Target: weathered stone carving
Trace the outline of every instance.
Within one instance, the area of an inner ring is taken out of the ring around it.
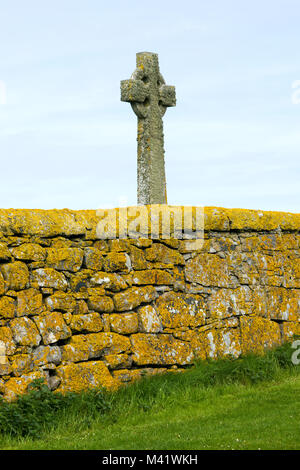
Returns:
[[[165,113],[167,107],[176,105],[175,87],[166,85],[164,79],[159,71],[158,54],[147,52],[142,52],[136,54],[136,63],[137,67],[130,79],[121,81],[121,100],[130,103],[134,111],[138,118],[138,149],[137,164],[138,168],[137,175],[137,200],[138,204],[167,204],[167,198],[164,153],[164,147],[163,124],[162,118]]]

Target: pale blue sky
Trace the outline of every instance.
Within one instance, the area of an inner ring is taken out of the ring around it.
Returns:
[[[0,135],[1,169],[0,207],[92,209],[136,204],[136,118],[129,104],[120,102],[120,80],[129,78],[135,67],[135,54],[141,50],[159,53],[161,71],[167,83],[176,87],[177,107],[167,109],[164,119],[168,204],[206,205],[300,212],[300,104],[293,103],[293,83],[300,79],[300,0],[180,0],[140,1],[52,0],[48,2],[39,0],[0,0],[0,46],[1,50],[0,81],[6,86],[6,104],[0,104]]]

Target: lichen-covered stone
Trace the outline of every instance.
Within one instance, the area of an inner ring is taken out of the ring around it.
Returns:
[[[103,252],[103,253],[108,251],[108,245],[107,241],[103,240],[98,240],[93,243],[93,247],[97,249],[99,251]]]
[[[158,335],[154,334],[148,334],[139,333],[131,335],[131,339],[133,354],[133,359],[134,363],[140,366],[145,365],[157,365],[155,364],[169,365],[178,364],[183,365],[191,363],[194,357],[193,352],[189,343],[185,343],[176,339],[172,335],[166,334],[162,334]]]
[[[298,321],[293,321],[289,322],[284,322],[282,325],[283,340],[286,341],[292,340],[294,336],[300,336],[300,322]]]
[[[143,270],[147,269],[148,265],[148,263],[145,257],[143,250],[142,250],[137,247],[132,245],[130,248],[130,256],[132,269],[137,271],[139,270]]]
[[[73,315],[70,325],[72,331],[77,332],[98,332],[103,330],[103,323],[100,314],[96,312],[91,313],[79,315],[81,314]]]
[[[12,253],[15,258],[19,260],[40,262],[44,261],[46,257],[46,253],[45,248],[41,247],[39,244],[33,243],[25,243],[21,245],[12,249]]]
[[[103,263],[103,257],[99,250],[97,248],[93,247],[88,247],[84,249],[84,263],[86,268],[89,269],[100,271],[102,269]]]
[[[136,313],[123,313],[121,314],[114,314],[110,315],[110,326],[112,331],[121,334],[129,334],[136,333],[138,330],[138,318]]]
[[[29,272],[27,267],[25,263],[18,261],[12,263],[1,265],[1,271],[4,279],[8,288],[9,289],[18,291],[24,289],[28,286],[29,282]]]
[[[140,307],[138,311],[139,327],[140,331],[144,333],[158,333],[162,331],[163,329],[162,323],[155,309],[152,305],[147,305]]]
[[[92,388],[98,388],[113,389],[117,386],[116,380],[114,380],[104,362],[100,361],[93,361],[91,362],[86,362],[74,364],[62,365],[57,368],[57,374],[61,381],[60,385],[57,389],[57,391],[63,393],[71,391],[78,392]]]
[[[106,366],[110,369],[126,369],[131,367],[132,363],[132,358],[127,354],[111,354],[113,355],[108,355],[104,356],[103,360]]]
[[[2,326],[4,327],[0,327],[0,341],[4,343],[5,345],[5,354],[7,355],[11,355],[15,353],[16,347],[15,341],[14,341],[12,332],[10,328],[6,326]]]
[[[20,395],[24,394],[27,390],[29,385],[35,380],[40,379],[46,379],[46,373],[39,371],[34,371],[24,376],[11,378],[5,383],[4,392],[4,399],[8,401],[12,401],[16,399]]]
[[[0,261],[7,261],[11,260],[11,254],[6,244],[0,242]]]
[[[60,271],[66,271],[77,272],[80,268],[82,264],[83,258],[83,250],[76,248],[48,248],[47,253],[46,265],[50,267],[56,269]]]
[[[63,273],[58,272],[52,268],[41,268],[33,271],[32,276],[32,287],[39,287],[52,288],[65,291],[68,286],[66,279]]]
[[[62,360],[75,362],[102,357],[104,355],[126,353],[130,351],[131,347],[130,341],[127,337],[114,333],[108,333],[104,332],[102,333],[93,333],[82,335],[75,335],[70,339],[69,343],[61,347],[62,353]]]
[[[7,376],[11,374],[12,372],[12,368],[7,358],[2,358],[0,354],[0,377],[3,376]],[[2,392],[4,383],[0,378],[0,393]]]
[[[213,329],[215,330],[208,331],[204,333],[206,340],[206,352],[207,358],[216,358],[220,357],[229,356],[237,358],[242,352],[241,345],[240,334],[237,329]]]
[[[89,309],[93,311],[100,312],[112,312],[113,310],[113,302],[111,298],[103,294],[105,294],[105,293],[103,289],[99,288],[94,288],[96,289],[89,289],[89,296],[87,301]]]
[[[185,269],[185,277],[188,282],[194,282],[200,284],[204,286],[225,287],[230,287],[231,285],[229,275],[229,271],[228,264],[225,259],[221,258],[215,254],[200,253],[196,257],[191,259],[187,261]]]
[[[112,253],[108,253],[103,262],[103,269],[108,272],[118,272],[118,271],[127,273],[129,272],[131,268],[131,264],[130,259],[127,253],[121,252],[110,252]]]
[[[52,346],[46,345],[48,346],[40,346],[36,348],[33,352],[32,356],[32,360],[35,366],[39,367],[49,363],[57,365],[61,363],[61,352],[59,346]]]
[[[122,311],[131,310],[143,303],[149,303],[156,298],[156,292],[153,286],[146,286],[144,287],[133,287],[126,290],[122,292],[115,294],[113,298],[115,307],[117,311]]]
[[[294,289],[289,289],[277,287],[270,287],[267,292],[266,296],[266,300],[268,312],[268,317],[272,319],[279,320],[296,321],[300,319],[300,294],[298,290]]]
[[[69,325],[70,325],[70,324],[72,320],[73,316],[71,312],[67,312],[63,313],[63,318],[66,324]]]
[[[13,375],[19,377],[24,374],[27,374],[33,371],[34,365],[32,360],[32,356],[29,354],[17,354],[12,357],[11,362],[11,367]]]
[[[158,243],[154,243],[151,247],[146,249],[145,252],[146,259],[149,261],[162,263],[168,265],[184,265],[185,263],[183,256],[176,250],[170,248],[162,244]]]
[[[63,317],[62,313],[58,312],[47,312],[41,316],[34,317],[34,320],[43,339],[45,345],[51,344],[63,339],[69,338],[72,334],[70,328],[66,324]]]
[[[148,238],[139,238],[135,239],[131,239],[131,245],[133,245],[139,248],[147,248],[151,246],[152,244],[152,240]]]
[[[219,289],[213,292],[210,296],[207,303],[209,311],[209,315],[210,319],[220,319],[230,317],[234,315],[238,316],[241,315],[248,315],[252,314],[253,308],[253,301],[252,292],[248,286],[242,286],[236,289]]]
[[[5,282],[2,274],[0,271],[0,295],[3,295],[5,291]]]
[[[156,271],[156,275],[155,284],[160,285],[172,285],[174,281],[172,276],[169,272],[162,270],[157,269]],[[177,269],[176,267],[175,270]]]
[[[135,285],[143,285],[156,284],[156,270],[139,270],[141,271],[136,271],[132,276],[132,283]]]
[[[109,250],[111,251],[122,252],[122,251],[126,252],[130,250],[130,240],[126,239],[112,239],[108,241]]]
[[[132,274],[132,284],[137,285],[145,285],[149,284],[158,285],[169,285],[173,284],[173,279],[171,274],[166,271],[157,269],[150,269],[148,270],[143,270],[137,271]]]
[[[115,273],[102,272],[98,271],[93,276],[90,280],[91,284],[91,285],[100,286],[104,287],[104,288],[113,292],[118,292],[118,291],[126,289],[128,287],[127,283],[123,278],[122,276]]]
[[[88,306],[85,300],[84,300],[81,299],[76,301],[76,305],[75,307],[74,314],[84,314],[89,312],[88,307]]]
[[[176,293],[171,291],[163,294],[156,300],[156,309],[162,323],[163,327],[172,329],[179,328],[196,327],[204,324],[206,315],[204,302],[202,297],[200,296],[190,294]]]
[[[41,340],[41,337],[37,328],[35,324],[32,320],[25,316],[20,318],[15,318],[10,322],[10,326],[14,339],[19,345],[26,346],[38,346]]]
[[[264,352],[267,348],[271,348],[281,344],[281,337],[279,324],[273,321],[264,318],[258,317],[241,317],[240,321],[241,333],[241,337],[242,353],[244,354],[252,352],[255,353],[260,353]]]
[[[133,382],[140,379],[142,377],[142,373],[141,369],[130,369],[132,370],[124,369],[125,370],[121,369],[122,370],[118,370],[112,371],[112,376],[120,383],[128,383]]]
[[[5,296],[1,297],[0,298],[0,319],[5,318],[13,318],[15,314],[15,302],[13,298]]]
[[[76,306],[76,301],[72,295],[71,293],[61,291],[57,291],[52,295],[50,296],[45,299],[45,304],[48,310],[52,311],[57,310],[65,312],[73,312]]]
[[[16,309],[16,317],[26,316],[39,315],[44,310],[43,303],[43,297],[41,293],[35,289],[31,288],[26,290],[20,291],[17,296]]]

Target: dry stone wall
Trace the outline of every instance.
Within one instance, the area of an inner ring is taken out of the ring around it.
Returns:
[[[25,391],[29,383],[36,378],[45,378],[52,391],[78,391],[88,387],[114,388],[148,374],[182,370],[192,364],[195,359],[216,358],[229,355],[236,357],[250,351],[260,352],[288,340],[295,334],[300,334],[300,269],[299,264],[300,214],[253,211],[238,209],[205,208],[204,243],[200,250],[192,250],[187,240],[151,238],[99,240],[96,233],[98,219],[95,211],[43,210],[0,210],[0,346],[0,393],[9,401]]]

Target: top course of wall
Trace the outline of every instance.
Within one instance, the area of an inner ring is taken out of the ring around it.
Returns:
[[[83,236],[87,239],[93,239],[97,238],[96,229],[100,219],[99,214],[102,211],[90,210],[84,210],[56,209],[51,210],[33,209],[0,209],[0,236],[23,235],[42,237],[53,237],[61,235],[66,236]],[[229,209],[212,207],[204,207],[204,225],[203,227],[205,232],[214,231],[260,231],[264,232],[277,231],[285,231],[290,232],[299,231],[300,227],[300,214],[284,212],[266,211],[242,209],[237,208],[233,209]],[[194,215],[196,208],[188,208],[185,206],[162,206],[142,206],[147,208],[148,213],[154,207],[163,213],[167,211],[179,209],[184,210],[190,209]],[[126,208],[112,209],[116,211],[129,211],[138,215],[141,208],[141,206]],[[103,209],[102,214],[105,215],[111,210]]]

